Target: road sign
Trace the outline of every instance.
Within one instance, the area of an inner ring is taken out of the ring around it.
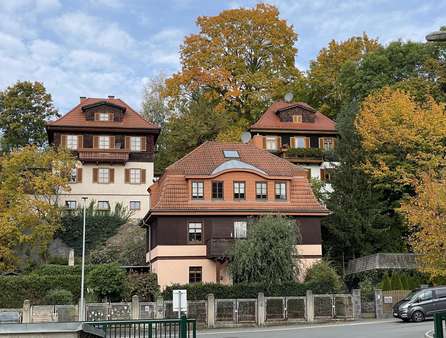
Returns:
[[[178,312],[178,318],[180,318],[181,317],[181,313],[187,313],[187,290],[173,290],[173,310],[174,312]]]

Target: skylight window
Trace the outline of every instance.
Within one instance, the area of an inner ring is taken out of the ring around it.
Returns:
[[[232,150],[226,150],[222,151],[224,152],[224,157],[227,158],[238,158],[240,157],[238,151]]]

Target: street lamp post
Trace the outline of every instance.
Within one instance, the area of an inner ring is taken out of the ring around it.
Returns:
[[[85,321],[85,308],[84,291],[85,259],[85,246],[86,224],[86,205],[87,197],[82,197],[83,203],[83,222],[82,243],[82,253],[81,274],[81,289],[80,310],[80,315],[79,317],[80,321]]]

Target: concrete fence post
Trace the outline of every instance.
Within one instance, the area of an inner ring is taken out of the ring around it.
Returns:
[[[361,317],[361,290],[359,289],[353,289],[352,292],[352,298],[353,314],[353,318],[356,319],[360,319]]]
[[[257,322],[258,326],[263,326],[265,325],[266,313],[266,302],[265,298],[264,293],[258,293],[257,304]]]
[[[160,295],[156,300],[156,308],[155,319],[163,319],[164,317],[164,301],[162,297]]]
[[[383,299],[383,291],[379,289],[376,289],[375,292],[375,310],[376,318],[378,319],[382,319],[384,318]]]
[[[134,295],[133,297],[132,295],[131,310],[131,318],[134,320],[140,319],[140,304],[138,295]]]
[[[313,290],[307,290],[306,295],[306,318],[307,322],[313,322],[314,320],[314,297],[312,291]]]
[[[207,297],[207,327],[210,328],[214,328],[215,326],[215,311],[216,307],[214,294],[208,294]]]
[[[31,323],[32,321],[31,308],[31,304],[29,300],[25,300],[23,304],[22,315],[22,323]]]

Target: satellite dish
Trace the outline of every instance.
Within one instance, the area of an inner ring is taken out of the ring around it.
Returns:
[[[291,93],[287,93],[284,98],[286,102],[290,103],[293,99],[293,94]]]
[[[242,143],[246,144],[251,140],[251,136],[250,132],[243,132],[241,135],[241,139]]]

